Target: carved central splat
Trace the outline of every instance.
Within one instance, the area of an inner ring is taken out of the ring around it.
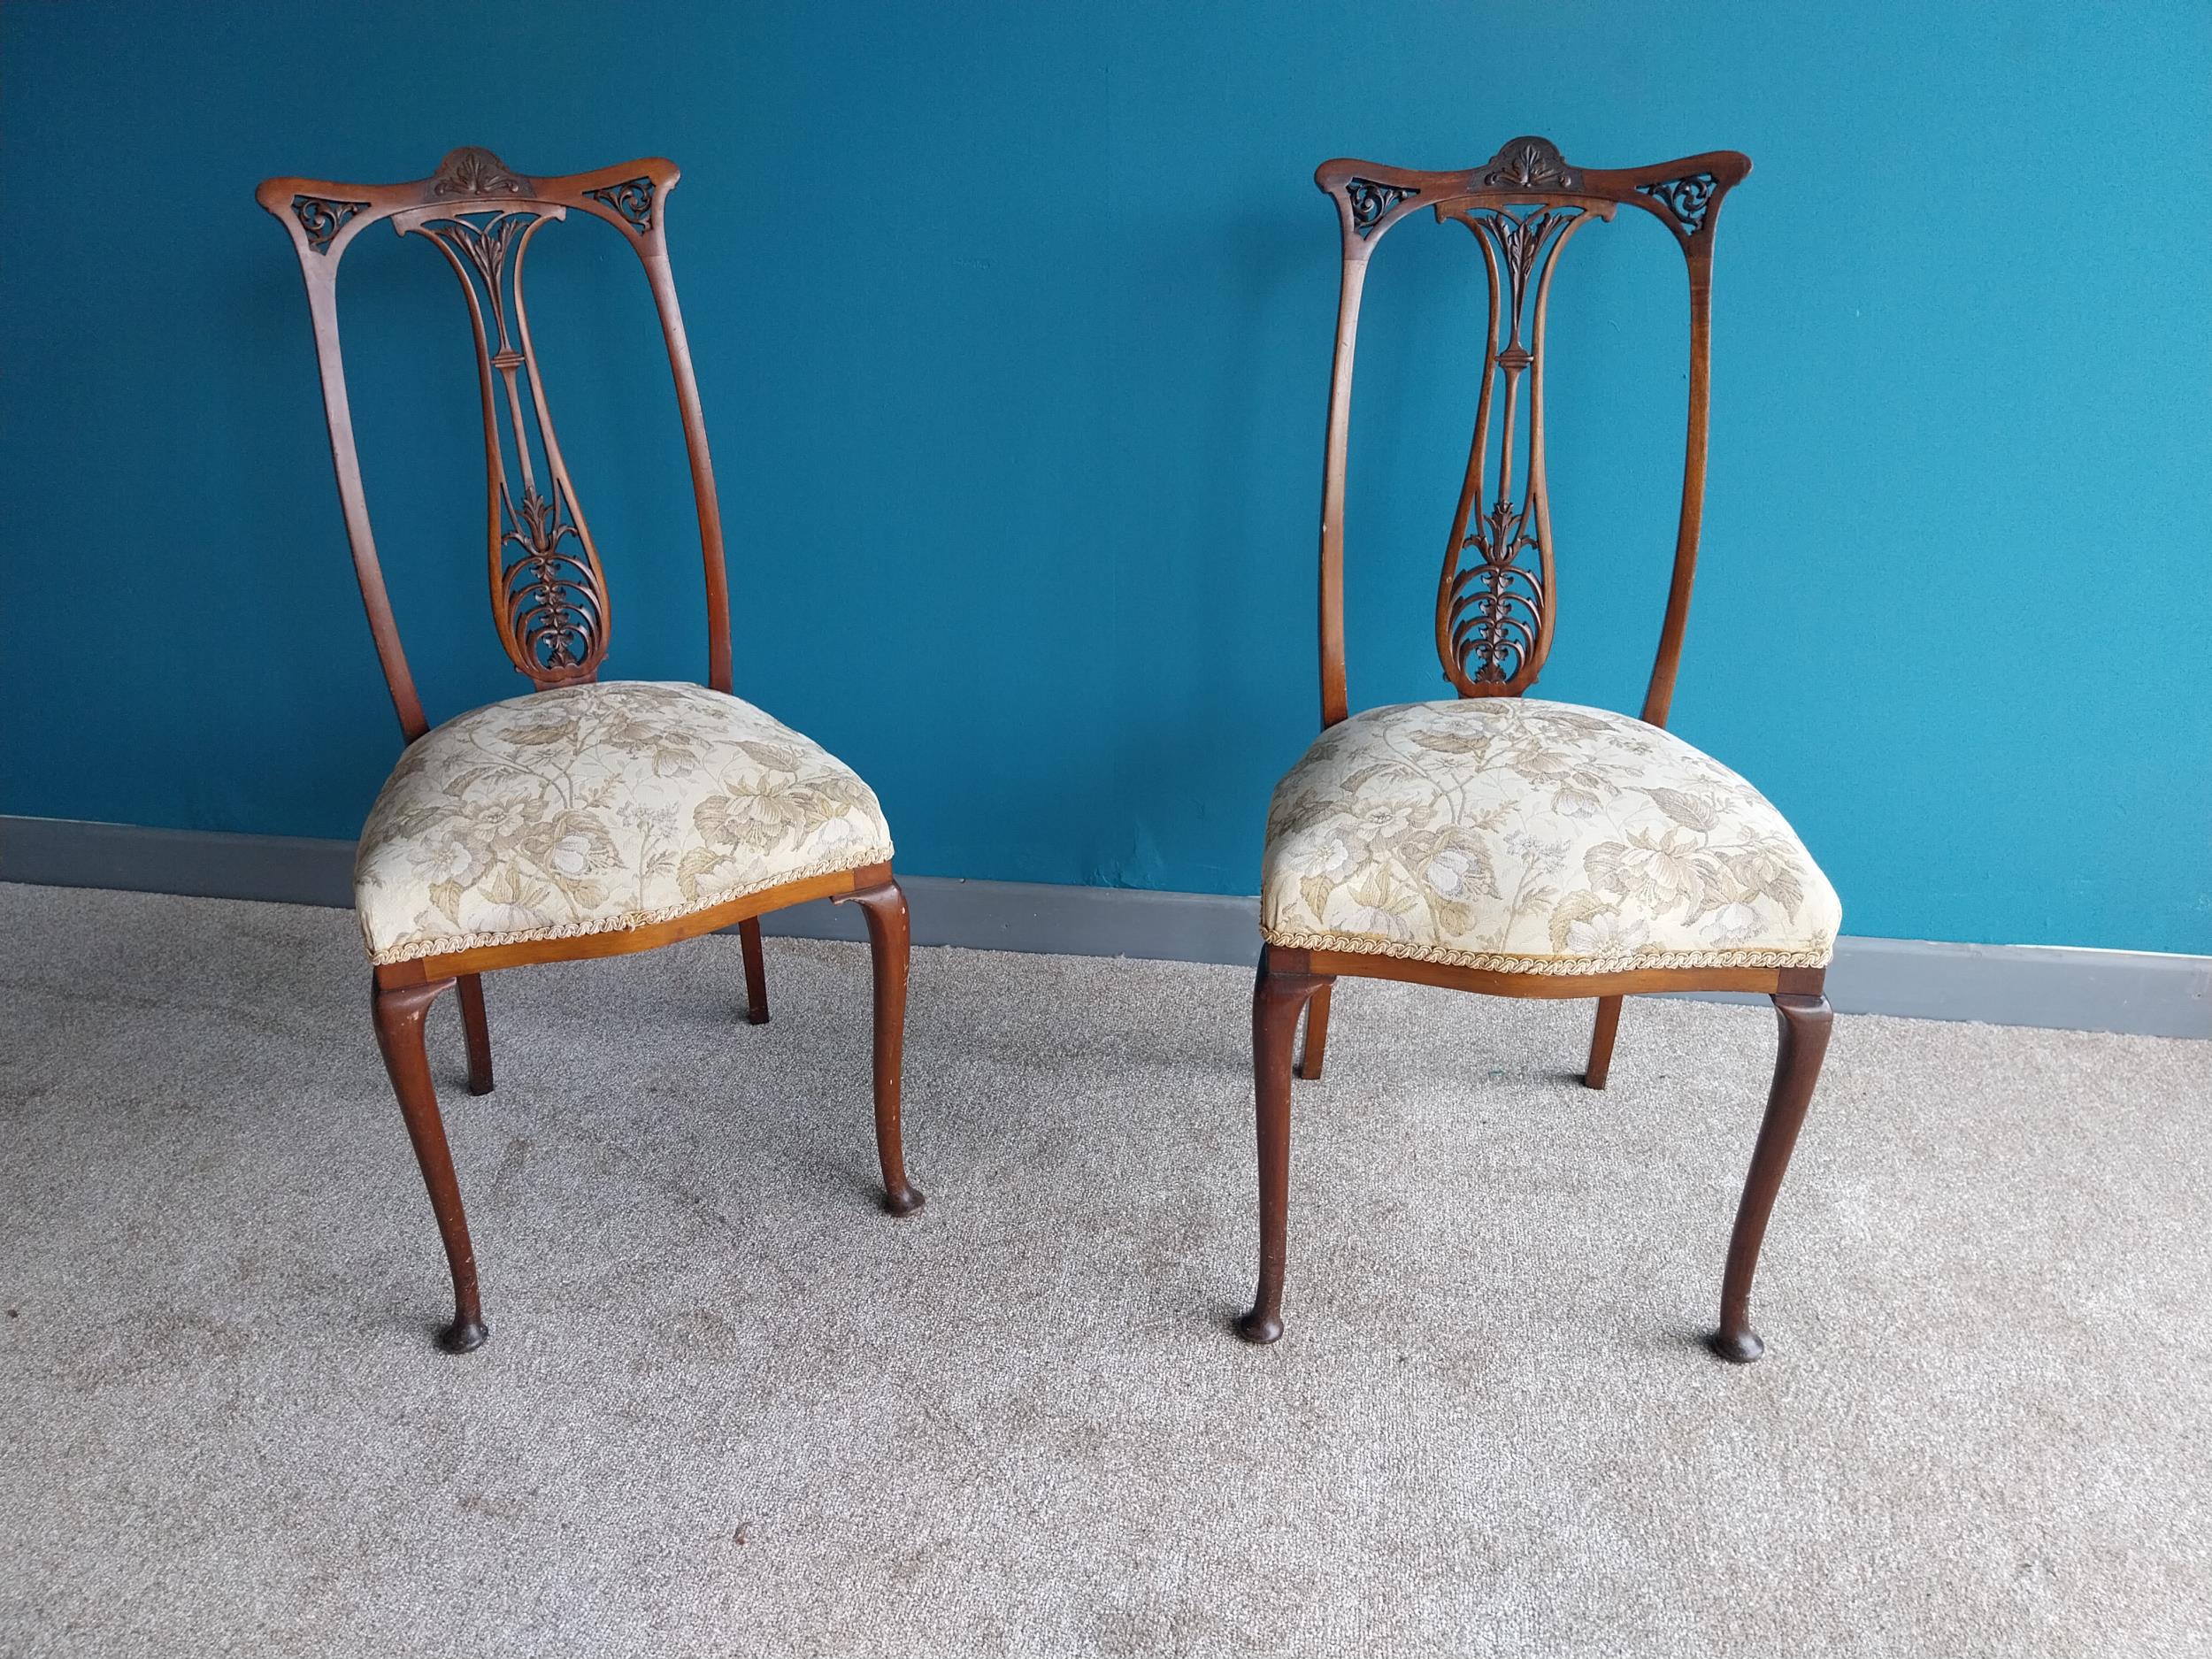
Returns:
[[[1469,225],[1481,250],[1488,275],[1490,306],[1483,376],[1469,463],[1440,580],[1437,615],[1437,646],[1447,677],[1464,696],[1517,695],[1534,681],[1548,649],[1552,628],[1553,558],[1544,461],[1541,362],[1549,281],[1558,253],[1593,211],[1581,205],[1477,205],[1438,210]],[[1542,141],[1518,140],[1501,152],[1484,180],[1543,190],[1578,178]],[[1517,478],[1517,457],[1525,457],[1525,471]]]
[[[511,659],[539,688],[593,679],[607,649],[609,610],[603,572],[558,447],[533,348],[523,296],[522,267],[529,241],[547,220],[565,216],[562,207],[534,204],[452,212],[435,207],[396,216],[399,231],[429,236],[446,256],[466,291],[477,349],[484,409],[489,506],[489,573],[495,626]],[[440,172],[456,180],[455,194],[505,196],[527,188],[486,150],[458,150]]]

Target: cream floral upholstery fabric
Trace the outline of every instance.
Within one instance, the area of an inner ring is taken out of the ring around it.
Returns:
[[[1623,714],[1532,699],[1491,698],[1400,705],[1367,710],[1328,729],[1275,790],[1262,876],[1263,934],[1278,946],[1376,954],[1503,972],[1584,974],[1648,967],[1825,965],[1841,914],[1834,890],[1780,814],[1743,779],[1674,735]]]
[[[557,688],[480,708],[437,727],[408,747],[373,808],[361,837],[356,871],[356,906],[372,960],[379,964],[473,948],[629,929],[675,918],[783,883],[888,860],[892,840],[875,795],[854,772],[814,743],[739,699],[690,683],[616,682]]]

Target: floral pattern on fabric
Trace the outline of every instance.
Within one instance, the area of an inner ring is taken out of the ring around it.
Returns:
[[[430,731],[407,749],[371,810],[359,843],[355,878],[357,910],[373,963],[387,964],[462,949],[632,928],[672,918],[787,882],[888,861],[893,843],[875,795],[855,773],[819,747],[742,700],[694,684],[615,681],[560,687],[480,708]]]
[[[1532,699],[1489,698],[1399,705],[1367,710],[1326,730],[1277,787],[1271,805],[1262,886],[1263,935],[1277,946],[1384,955],[1502,972],[1585,974],[1647,968],[1823,966],[1830,960],[1841,912],[1834,890],[1778,811],[1743,779],[1669,732],[1610,711]]]

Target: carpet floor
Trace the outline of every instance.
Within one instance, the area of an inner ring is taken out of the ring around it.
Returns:
[[[1246,973],[1224,968],[940,950],[916,953],[909,1039],[907,1148],[928,1209],[896,1222],[873,1208],[864,950],[771,940],[772,1024],[746,1027],[734,937],[602,964],[514,971],[488,982],[499,1090],[470,1099],[449,998],[433,1015],[433,1055],[482,1266],[491,1344],[458,1358],[429,1345],[449,1294],[426,1202],[373,1043],[358,939],[342,911],[1,887],[0,1652],[10,1655],[1133,1654],[2154,1655],[2212,1654],[2212,1043],[1844,1018],[1773,1225],[1756,1305],[1768,1359],[1737,1370],[1700,1348],[1774,1047],[1766,1010],[1633,1001],[1606,1094],[1577,1086],[1589,1010],[1347,980],[1338,988],[1327,1079],[1296,1091],[1287,1337],[1268,1351],[1233,1340],[1256,1254]]]

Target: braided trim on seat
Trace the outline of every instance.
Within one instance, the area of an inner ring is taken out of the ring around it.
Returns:
[[[856,854],[843,854],[779,872],[772,879],[743,886],[693,902],[651,910],[510,932],[439,935],[410,940],[380,951],[370,945],[367,953],[373,966],[483,949],[633,930],[693,915],[773,887],[891,861],[894,850],[888,841]]]
[[[1475,952],[1386,940],[1379,936],[1279,931],[1263,926],[1260,930],[1266,943],[1286,949],[1369,955],[1489,972],[1566,976],[1588,976],[1649,970],[1723,968],[1822,968],[1830,964],[1833,953],[1832,941],[1820,949],[1793,951],[1773,949],[1727,949],[1710,951],[1647,951],[1609,957],[1563,957]]]

